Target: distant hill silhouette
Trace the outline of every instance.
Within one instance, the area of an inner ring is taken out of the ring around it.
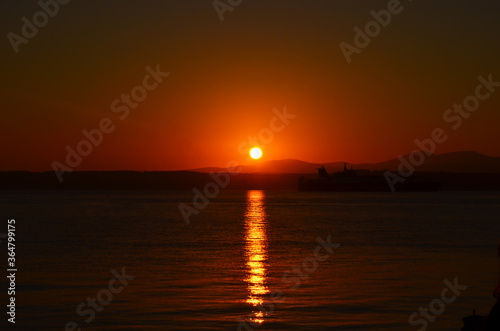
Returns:
[[[224,168],[204,168],[193,171],[158,171],[150,172],[128,171],[76,171],[64,175],[64,181],[60,183],[53,171],[41,172],[15,171],[0,172],[0,190],[24,190],[28,189],[67,190],[192,190],[196,188],[203,189],[206,184],[214,181],[213,175],[207,172],[226,172]],[[415,175],[433,179],[442,183],[441,190],[477,190],[500,191],[500,157],[490,157],[473,152],[456,152],[429,156],[422,165],[416,168]],[[219,176],[232,178],[226,189],[274,189],[297,190],[299,178],[303,176],[317,179],[317,169],[320,165],[296,160],[279,160],[254,163],[250,165],[242,166],[242,174],[219,174]],[[383,176],[383,170],[396,170],[400,163],[398,159],[372,164],[351,164],[360,173],[371,171],[371,175]],[[344,162],[323,163],[330,173],[344,168]]]
[[[475,152],[465,151],[463,152],[454,152],[442,154],[436,154],[426,157],[425,162],[421,165],[417,167],[417,171],[438,172],[463,173],[500,173],[500,157],[491,157]],[[375,164],[359,164],[360,169],[379,170],[396,170],[400,163],[398,159],[391,160]],[[404,155],[405,159],[408,159],[408,155]]]
[[[306,162],[292,159],[265,161],[259,162],[253,164],[241,166],[243,173],[268,173],[272,174],[280,173],[284,174],[289,173],[302,174],[317,173],[317,168],[323,165],[330,172],[338,171],[343,169],[345,163],[357,170],[363,170],[376,171],[389,170],[393,171],[397,170],[400,163],[400,159],[396,158],[391,160],[378,163],[365,163],[357,164],[344,161],[324,163],[323,164]],[[455,152],[426,156],[425,162],[421,165],[416,167],[416,171],[423,172],[439,172],[462,173],[500,173],[500,157],[491,157],[476,152],[466,151],[461,152]],[[224,170],[223,168],[211,167],[206,168],[191,169],[191,171],[202,172],[219,172]],[[408,161],[408,155],[402,156]]]

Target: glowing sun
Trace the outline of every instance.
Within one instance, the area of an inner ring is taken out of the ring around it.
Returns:
[[[250,150],[250,156],[254,159],[259,159],[262,155],[262,150],[260,148],[256,147],[255,147]]]

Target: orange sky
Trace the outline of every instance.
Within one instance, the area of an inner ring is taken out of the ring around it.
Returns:
[[[15,54],[7,37],[2,45],[2,68],[1,87],[2,117],[0,170],[51,170],[54,161],[65,164],[66,146],[75,148],[84,137],[82,130],[96,129],[103,118],[109,118],[115,127],[74,170],[170,170],[225,165],[230,160],[246,163],[248,156],[238,153],[238,145],[270,126],[274,108],[298,115],[280,132],[275,132],[272,141],[261,145],[265,160],[290,158],[313,162],[347,161],[356,163],[384,161],[415,150],[414,140],[428,138],[435,127],[442,127],[449,135],[449,140],[438,146],[437,153],[461,150],[472,150],[492,156],[499,156],[500,91],[494,92],[454,131],[443,119],[443,112],[475,92],[479,74],[500,81],[499,47],[497,43],[500,25],[495,14],[500,10],[498,3],[454,3],[453,7],[433,2],[402,2],[404,9],[348,64],[339,47],[342,41],[353,44],[355,26],[363,26],[372,19],[369,11],[386,9],[387,1],[336,1],[260,1],[244,2],[220,20],[210,2],[191,1],[70,2]],[[156,68],[169,73],[123,121],[110,107],[113,101],[142,83],[149,67]],[[31,17],[39,8],[36,4],[12,3],[2,10],[2,31],[20,33],[23,16]]]

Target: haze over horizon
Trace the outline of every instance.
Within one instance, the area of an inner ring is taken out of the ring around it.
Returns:
[[[245,1],[225,14],[222,23],[211,2],[194,1],[172,2],[151,0],[140,3],[111,1],[104,3],[95,0],[61,5],[57,14],[16,52],[7,37],[1,45],[3,129],[0,134],[1,170],[51,171],[53,162],[66,164],[67,146],[76,150],[80,141],[87,139],[82,130],[93,131],[108,117],[111,122],[103,124],[108,130],[88,155],[81,158],[74,170],[166,170],[189,169],[211,166],[224,167],[230,159],[246,165],[252,136],[263,151],[262,160],[296,159],[316,163],[344,160],[354,163],[376,163],[392,159],[417,149],[414,141],[430,138],[435,128],[442,128],[448,139],[436,146],[436,153],[469,150],[491,156],[500,156],[498,124],[500,120],[500,98],[495,83],[485,86],[484,81],[500,82],[499,45],[494,43],[500,23],[492,13],[500,11],[500,3],[459,1],[452,6],[428,1],[401,1],[401,11],[391,17],[390,23],[348,62],[339,45],[343,42],[354,45],[355,29],[374,19],[372,13],[387,9],[388,1],[317,1],[310,3],[299,1]],[[36,3],[10,1],[2,11],[2,32],[21,34],[24,15],[30,19],[41,7]],[[476,91],[478,84],[483,84],[481,93],[490,95],[475,110],[449,113],[446,122],[443,115]],[[130,105],[121,96],[146,83],[150,87],[143,101]],[[259,141],[259,132],[273,127],[273,137],[263,135],[265,142]],[[270,122],[285,111],[297,117]]]
[[[440,154],[425,155],[422,160],[422,164],[414,164],[412,160],[418,160],[418,158],[410,159],[409,154],[401,155],[396,158],[372,163],[368,162],[354,163],[347,160],[342,160],[326,162],[309,162],[301,160],[292,159],[272,160],[254,160],[245,164],[237,164],[242,173],[317,173],[316,169],[320,166],[324,166],[329,171],[336,171],[341,170],[345,165],[354,167],[355,170],[383,171],[387,170],[396,171],[403,160],[415,168],[415,171],[476,173],[500,173],[500,157],[493,157],[471,151],[460,151]],[[187,169],[177,169],[178,171],[215,172],[226,171],[224,167],[211,167],[206,167]]]

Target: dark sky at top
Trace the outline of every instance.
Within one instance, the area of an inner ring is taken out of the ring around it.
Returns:
[[[1,92],[2,125],[0,147],[2,154],[0,170],[51,170],[53,161],[64,163],[68,145],[75,150],[84,136],[82,130],[96,129],[103,118],[109,118],[114,127],[78,166],[77,170],[97,169],[166,170],[223,165],[234,159],[244,163],[247,157],[237,147],[268,127],[275,108],[297,115],[286,127],[265,141],[257,141],[264,151],[265,159],[291,158],[314,162],[336,161],[377,162],[408,153],[417,148],[414,141],[430,137],[434,128],[442,128],[448,136],[447,141],[437,146],[436,153],[472,149],[491,156],[499,156],[500,91],[493,92],[472,112],[467,112],[460,122],[442,119],[447,110],[475,93],[479,75],[500,82],[499,42],[500,38],[500,1],[401,1],[398,14],[392,14],[390,22],[372,37],[368,45],[352,55],[349,64],[339,45],[343,42],[354,45],[355,27],[361,28],[374,19],[371,12],[386,9],[391,1],[277,1],[245,0],[225,13],[222,22],[211,1],[130,1],[71,1],[59,8],[26,44],[20,44],[17,55],[7,35],[12,32],[22,37],[23,16],[30,21],[41,8],[37,2],[9,0],[1,3]],[[143,83],[148,67],[170,73],[135,108],[129,107],[128,115],[121,120],[122,112],[113,112],[113,102]]]

